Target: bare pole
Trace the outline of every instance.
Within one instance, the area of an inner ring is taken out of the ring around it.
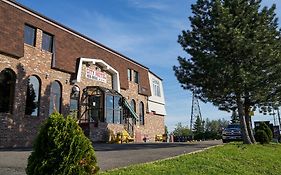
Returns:
[[[194,106],[194,91],[192,94],[192,101],[191,114],[190,125],[190,129],[192,132],[193,128],[193,114],[194,110],[193,112]]]
[[[279,106],[277,109],[277,113],[279,124],[279,129],[281,129],[281,121],[280,117]]]

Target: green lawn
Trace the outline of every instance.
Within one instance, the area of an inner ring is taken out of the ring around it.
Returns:
[[[256,175],[260,174],[267,175],[281,175],[281,144],[270,144],[265,146],[261,145],[244,145],[237,143],[232,143],[223,146],[212,148],[203,152],[188,155],[184,155],[171,159],[146,164],[142,164],[119,169],[111,171],[104,172],[98,173],[104,175],[108,174],[113,175],[124,175],[128,174],[135,175],[179,175],[184,174],[199,175],[216,175],[220,174],[235,175]]]

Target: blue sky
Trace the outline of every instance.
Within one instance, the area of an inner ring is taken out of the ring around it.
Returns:
[[[165,122],[171,132],[177,122],[179,122],[189,126],[191,110],[191,101],[192,97],[190,92],[182,89],[176,79],[171,66],[177,65],[177,59],[178,55],[187,56],[182,50],[180,46],[177,42],[177,38],[182,30],[189,28],[190,24],[187,17],[191,15],[190,4],[197,2],[194,0],[106,0],[102,1],[98,0],[84,0],[80,1],[68,0],[50,0],[46,1],[30,0],[17,0],[22,4],[87,36],[125,55],[150,68],[151,71],[163,78],[167,113]],[[220,111],[215,107],[210,104],[204,104],[200,101],[200,105],[203,118],[217,119],[221,118],[230,119],[230,113]],[[277,4],[277,14],[281,19],[281,4],[280,0],[263,0],[263,5],[270,5],[273,3]],[[269,116],[255,115],[253,119],[256,120],[273,119]]]

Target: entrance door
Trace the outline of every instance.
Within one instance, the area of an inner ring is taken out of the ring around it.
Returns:
[[[100,120],[100,122],[104,122],[104,118],[102,114],[103,114],[102,100],[101,95],[93,95],[89,96],[88,100],[89,114],[88,112],[90,122],[93,122],[98,123]]]

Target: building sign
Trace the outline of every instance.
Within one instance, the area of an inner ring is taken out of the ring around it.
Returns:
[[[94,80],[100,81],[104,83],[106,83],[106,74],[102,72],[95,70],[89,69],[91,68],[86,68],[86,78]]]

